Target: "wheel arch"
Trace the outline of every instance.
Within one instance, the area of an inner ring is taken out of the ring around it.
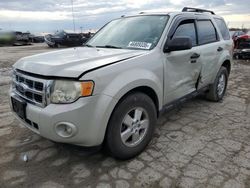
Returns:
[[[160,113],[159,106],[159,100],[155,90],[152,88],[148,86],[138,86],[128,91],[124,94],[123,95],[118,101],[115,105],[109,117],[104,136],[103,143],[105,143],[106,138],[109,125],[111,118],[115,110],[120,103],[128,96],[134,93],[139,92],[140,92],[150,97],[154,103],[156,108],[157,116],[158,118]]]
[[[231,64],[230,60],[225,60],[222,64],[221,66],[225,67],[227,70],[229,75],[231,71]]]
[[[157,95],[155,91],[155,90],[148,86],[140,86],[136,87],[130,90],[121,97],[116,105],[116,106],[125,98],[129,95],[137,92],[140,92],[150,97],[154,103],[155,107],[156,107],[157,115],[158,117],[159,113],[159,100]],[[113,112],[115,109],[114,107],[114,109]]]

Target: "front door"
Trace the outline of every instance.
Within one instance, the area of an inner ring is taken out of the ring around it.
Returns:
[[[193,45],[192,49],[179,51],[174,51],[165,54],[164,81],[164,99],[165,104],[166,104],[174,100],[182,97],[196,90],[196,84],[199,78],[201,71],[200,50],[197,46],[197,33],[195,25],[195,20],[185,20],[180,23],[176,30],[171,38],[180,37],[190,37],[192,40],[192,45]]]

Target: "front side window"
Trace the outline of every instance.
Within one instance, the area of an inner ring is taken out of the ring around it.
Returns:
[[[216,30],[214,26],[210,20],[198,20],[197,22],[198,36],[198,40],[200,45],[206,44],[210,43],[218,41],[217,40],[217,35]]]
[[[194,21],[185,21],[183,22],[182,22],[176,30],[172,38],[181,37],[190,37],[192,41],[192,45],[195,46],[197,45],[196,31],[195,28]]]
[[[230,36],[229,31],[224,21],[224,20],[216,18],[215,19],[216,23],[221,33],[224,40],[230,40]]]
[[[123,18],[112,21],[109,23],[96,34],[93,37],[86,45],[92,46],[99,47],[104,47],[134,49],[140,49],[149,50],[154,48],[157,44],[160,39],[169,18],[167,15],[152,15],[148,16],[147,15],[143,16],[139,16]]]

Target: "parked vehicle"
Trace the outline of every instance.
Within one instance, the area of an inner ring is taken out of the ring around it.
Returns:
[[[15,36],[13,32],[1,31],[0,32],[0,46],[7,45],[13,45],[15,41]]]
[[[32,34],[30,34],[29,38],[32,43],[43,43],[44,41],[44,36],[40,36]]]
[[[249,32],[244,35],[238,37],[235,41],[234,57],[237,59],[250,59],[250,32]]]
[[[153,135],[156,122],[161,112],[204,91],[208,100],[218,102],[222,99],[226,91],[232,60],[232,40],[223,18],[211,11],[193,8],[184,8],[182,12],[174,13],[144,13],[133,16],[119,18],[110,22],[100,30],[82,47],[66,49],[23,58],[13,65],[13,84],[10,93],[11,108],[18,119],[27,127],[36,133],[51,140],[84,146],[92,146],[103,145],[112,156],[121,159],[128,159],[141,153],[149,143]]]
[[[230,31],[230,34],[233,40],[235,40],[240,36],[245,35],[245,33],[244,32],[239,30],[240,31]]]
[[[0,34],[0,45],[26,45],[30,44],[29,37],[29,33],[24,33],[17,31],[1,31]]]
[[[53,47],[68,46],[79,46],[83,45],[84,41],[85,43],[86,41],[85,37],[81,37],[83,36],[79,33],[70,33],[63,31],[59,31],[52,35],[50,34],[45,36],[44,39],[46,43],[47,43],[49,47]]]
[[[14,32],[15,36],[15,41],[13,45],[18,46],[25,45],[29,45],[31,44],[30,37],[29,39],[30,34],[29,32],[25,33],[18,31],[16,31]]]

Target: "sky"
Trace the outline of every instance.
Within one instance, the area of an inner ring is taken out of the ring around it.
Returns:
[[[72,18],[72,9],[71,2],[73,1],[73,13],[75,21],[75,25],[76,31],[85,31],[98,29],[111,20],[119,17],[123,15],[127,15],[136,14],[140,12],[166,12],[181,11],[184,6],[212,9],[215,13],[224,17],[229,27],[240,27],[244,26],[250,28],[250,0],[238,0],[240,1],[232,0],[91,0],[93,1],[88,0],[0,0],[0,28],[3,30],[10,30],[29,31],[33,33],[52,32],[63,29],[70,30],[74,30]]]

